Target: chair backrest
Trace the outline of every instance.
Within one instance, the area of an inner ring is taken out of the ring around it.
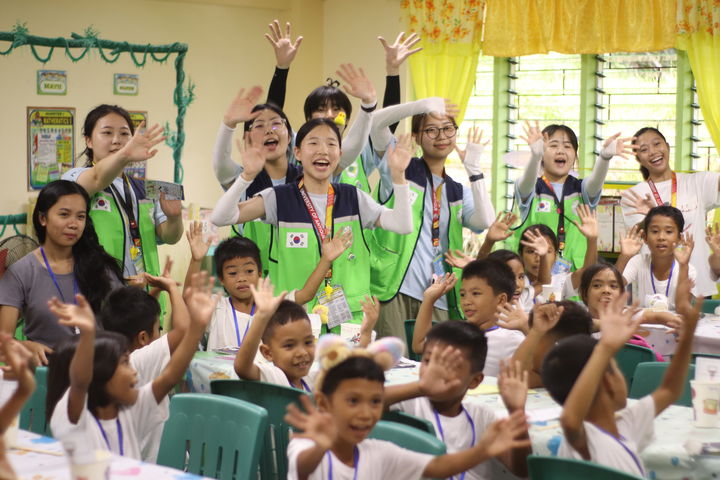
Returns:
[[[715,310],[719,305],[720,307],[720,300],[714,299],[710,299],[712,300],[705,300],[703,303],[702,307],[702,311],[703,313],[707,313],[714,314]]]
[[[412,427],[394,422],[379,420],[368,437],[372,438],[389,441],[407,449],[422,453],[436,455],[441,455],[446,453],[446,447],[444,443],[435,436]]]
[[[654,352],[648,348],[636,345],[626,343],[618,352],[615,357],[617,363],[626,380],[628,390],[632,384],[633,377],[636,368],[639,363],[648,362],[653,362],[656,358]]]
[[[256,381],[228,380],[213,380],[210,385],[212,393],[240,399],[263,407],[268,413],[268,426],[265,431],[260,459],[260,472],[262,480],[286,479],[288,470],[287,455],[290,427],[284,420],[288,404],[294,403],[300,407],[300,396],[306,393],[297,389]]]
[[[412,427],[428,433],[434,436],[437,434],[432,423],[426,419],[422,418],[400,411],[385,411],[383,414],[381,419],[385,421],[394,422]]]
[[[628,473],[594,463],[578,460],[564,458],[530,455],[528,458],[528,465],[529,475],[531,480],[575,480],[579,479],[586,480],[636,480],[641,478]]]
[[[158,464],[167,466],[191,473],[223,480],[243,480],[256,478],[263,436],[267,428],[268,416],[265,409],[241,400],[217,395],[193,393],[194,394],[178,394],[172,397],[170,404],[170,415],[165,425],[158,455]]]
[[[691,364],[695,364],[698,357],[706,357],[716,359],[720,359],[720,354],[700,353],[693,353],[691,359]]]
[[[666,362],[644,362],[637,365],[629,392],[629,398],[633,398],[638,399],[652,393],[661,383],[669,364]],[[695,366],[690,364],[682,395],[674,404],[677,405],[692,407],[690,383],[690,379],[694,377],[695,371]]]
[[[26,403],[23,408],[20,415],[20,428],[24,430],[28,430],[35,433],[47,436],[52,436],[46,418],[47,375],[47,367],[36,367],[35,374],[36,388],[32,395]]]

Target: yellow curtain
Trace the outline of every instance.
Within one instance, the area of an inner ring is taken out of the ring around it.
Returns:
[[[699,101],[702,113],[708,130],[717,149],[720,143],[720,0],[678,0],[677,20],[677,47],[687,51],[691,67],[696,81]]]
[[[676,0],[487,0],[483,53],[487,55],[508,57],[544,53],[551,51],[570,54],[585,53],[606,53],[620,51],[656,51],[672,47],[675,43]]]
[[[460,107],[458,122],[462,121],[467,104],[473,88],[482,35],[482,24],[485,0],[401,0],[401,8],[410,32],[420,34],[422,51],[410,57],[409,64],[414,93],[416,98],[439,96],[449,99]]]

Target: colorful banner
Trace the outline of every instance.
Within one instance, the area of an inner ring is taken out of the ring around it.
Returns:
[[[58,70],[37,70],[37,95],[67,95],[67,75],[66,71]]]
[[[61,175],[72,167],[74,163],[74,128],[75,108],[59,108],[27,107],[28,143],[28,190],[38,190],[44,187],[47,183],[60,179]]]
[[[114,73],[113,90],[114,95],[129,95],[136,96],[139,92],[139,75],[135,74]]]

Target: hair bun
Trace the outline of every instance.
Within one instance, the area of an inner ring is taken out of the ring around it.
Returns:
[[[337,80],[335,80],[331,77],[326,78],[327,86],[337,88],[339,88],[340,84],[341,83]]]

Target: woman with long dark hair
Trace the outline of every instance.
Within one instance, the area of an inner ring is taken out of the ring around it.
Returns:
[[[20,317],[24,319],[25,346],[32,351],[39,363],[47,364],[46,356],[59,341],[73,334],[72,330],[58,324],[57,319],[48,309],[47,302],[55,296],[65,302],[73,302],[76,294],[82,292],[95,312],[99,312],[103,300],[115,288],[122,285],[122,272],[117,261],[107,253],[100,245],[88,212],[90,201],[88,194],[79,184],[61,179],[50,183],[41,190],[34,209],[32,219],[34,228],[41,246],[12,265],[0,280],[0,330],[12,334]]]

